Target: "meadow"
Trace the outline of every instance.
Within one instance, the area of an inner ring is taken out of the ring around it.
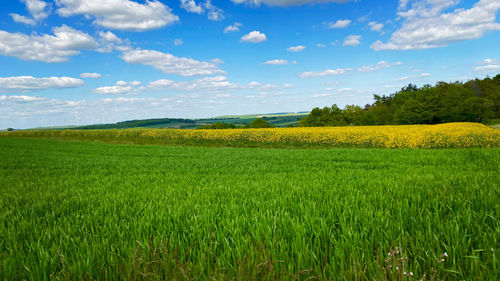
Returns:
[[[13,137],[0,137],[0,280],[499,280],[500,194],[500,148],[436,149],[389,149],[367,148],[309,149],[281,149],[128,145]]]

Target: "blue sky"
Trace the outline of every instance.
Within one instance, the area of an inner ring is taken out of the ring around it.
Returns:
[[[106,123],[141,118],[171,117],[200,118],[220,115],[303,111],[322,106],[372,103],[373,94],[391,94],[410,82],[418,85],[433,84],[439,81],[462,81],[500,74],[500,24],[497,17],[500,6],[499,0],[396,0],[392,1],[342,0],[135,0],[3,0],[0,16],[0,128],[25,128],[41,126]]]

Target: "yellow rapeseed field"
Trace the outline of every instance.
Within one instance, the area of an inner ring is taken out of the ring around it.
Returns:
[[[3,132],[4,136],[46,137],[75,139],[88,139],[110,141],[121,139],[126,139],[132,143],[182,144],[182,142],[200,144],[206,143],[223,144],[264,144],[268,145],[279,144],[302,145],[349,146],[391,148],[457,148],[480,147],[500,147],[500,131],[482,124],[474,123],[446,123],[448,124],[427,125],[361,126],[333,127],[305,127],[283,128],[248,129],[200,130],[162,129],[133,129],[111,130],[73,130],[25,131]]]

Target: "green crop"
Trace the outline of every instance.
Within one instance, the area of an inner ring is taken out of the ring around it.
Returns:
[[[0,280],[414,280],[500,280],[499,247],[500,149],[453,149],[437,150],[395,149],[317,149],[208,148],[125,145],[2,137],[0,141]]]

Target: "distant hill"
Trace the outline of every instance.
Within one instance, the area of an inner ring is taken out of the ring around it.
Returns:
[[[93,130],[106,129],[150,128],[166,128],[189,129],[194,129],[198,127],[219,122],[241,126],[246,125],[258,118],[262,118],[269,122],[272,126],[280,127],[295,126],[299,120],[308,114],[308,112],[292,113],[294,112],[286,112],[282,113],[257,114],[247,115],[240,115],[222,116],[211,118],[193,119],[171,118],[160,118],[140,120],[131,120],[115,123],[78,126],[62,126],[31,128],[31,130],[44,130],[49,129],[53,130],[64,129]]]
[[[103,124],[82,126],[74,127],[70,129],[78,129],[82,130],[93,129],[93,130],[98,129],[125,129],[129,128],[152,127],[158,126],[163,127],[163,126],[175,128],[173,127],[179,127],[187,125],[191,125],[196,123],[195,121],[190,119],[168,118],[161,118],[157,119],[135,120],[126,121],[110,124]]]

